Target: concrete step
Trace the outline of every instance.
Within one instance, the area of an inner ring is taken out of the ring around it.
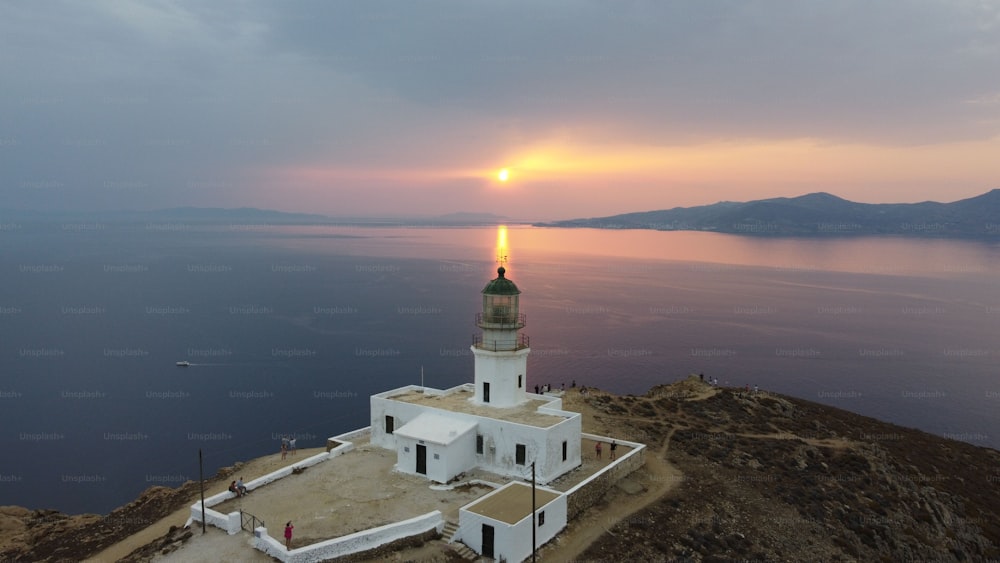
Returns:
[[[446,521],[442,533],[442,538],[452,550],[465,560],[470,561],[479,561],[479,555],[467,546],[459,541],[455,541],[455,537],[458,531],[458,524],[450,521]]]
[[[457,542],[449,545],[459,556],[468,561],[479,561],[481,557],[463,543]]]
[[[458,530],[458,525],[452,522],[446,521],[442,533],[442,538],[448,543],[452,543]]]

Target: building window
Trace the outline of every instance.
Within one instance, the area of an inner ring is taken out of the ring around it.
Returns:
[[[518,388],[522,388],[522,380],[523,376],[522,375],[518,375],[517,384],[518,382]]]
[[[483,382],[483,403],[490,403],[490,382]]]
[[[394,417],[390,415],[385,415],[385,434],[393,434],[394,430]]]
[[[435,453],[433,456],[433,457],[435,460],[439,460],[440,458],[438,453]]]
[[[484,440],[483,435],[477,433],[476,440],[476,454],[483,454],[484,450]]]
[[[516,444],[516,464],[521,465],[525,465],[526,461],[526,446],[523,444]]]
[[[541,510],[538,514],[538,525],[539,527],[543,525],[544,525],[545,519],[545,512]]]
[[[562,461],[566,461],[567,459],[567,441],[563,441],[562,444]]]

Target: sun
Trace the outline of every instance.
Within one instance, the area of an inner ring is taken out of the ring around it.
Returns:
[[[501,182],[507,182],[510,177],[510,172],[508,168],[502,168],[497,174],[497,179]]]

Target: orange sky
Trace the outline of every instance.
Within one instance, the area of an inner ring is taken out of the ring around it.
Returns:
[[[170,207],[257,207],[341,216],[423,216],[462,212],[495,213],[516,220],[551,220],[824,192],[861,202],[951,201],[983,193],[1000,185],[1000,4],[970,0],[853,5],[842,2],[583,2],[574,5],[516,0],[500,3],[449,3],[436,5],[388,0],[375,13],[367,3],[309,2],[290,12],[257,0],[208,4],[182,1],[138,6],[109,3],[0,3],[0,32],[7,55],[0,58],[6,93],[0,99],[1,208],[44,210],[152,209]],[[497,170],[510,168],[509,182],[498,182]]]
[[[441,205],[450,183],[463,186],[455,202],[468,201],[466,210],[489,211],[516,219],[566,218],[706,204],[724,200],[740,201],[826,191],[854,201],[881,202],[951,201],[977,195],[995,187],[991,180],[1000,177],[1000,139],[907,147],[825,143],[810,139],[780,141],[750,140],[664,147],[612,144],[541,143],[508,151],[491,166],[434,169],[429,167],[405,169],[297,168],[273,170],[274,180],[294,187],[300,197],[314,197],[320,206],[330,185],[381,182],[415,212],[430,214],[462,210]],[[503,166],[510,170],[509,182],[498,182],[497,173]]]

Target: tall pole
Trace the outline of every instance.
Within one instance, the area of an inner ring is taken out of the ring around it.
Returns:
[[[201,506],[202,524],[203,534],[207,533],[205,510],[204,484],[203,471],[203,462],[202,449],[199,447],[199,477],[201,501]]]
[[[537,527],[536,520],[536,503],[535,494],[536,490],[535,475],[535,463],[533,460],[532,465],[532,562],[536,562],[536,531]]]

